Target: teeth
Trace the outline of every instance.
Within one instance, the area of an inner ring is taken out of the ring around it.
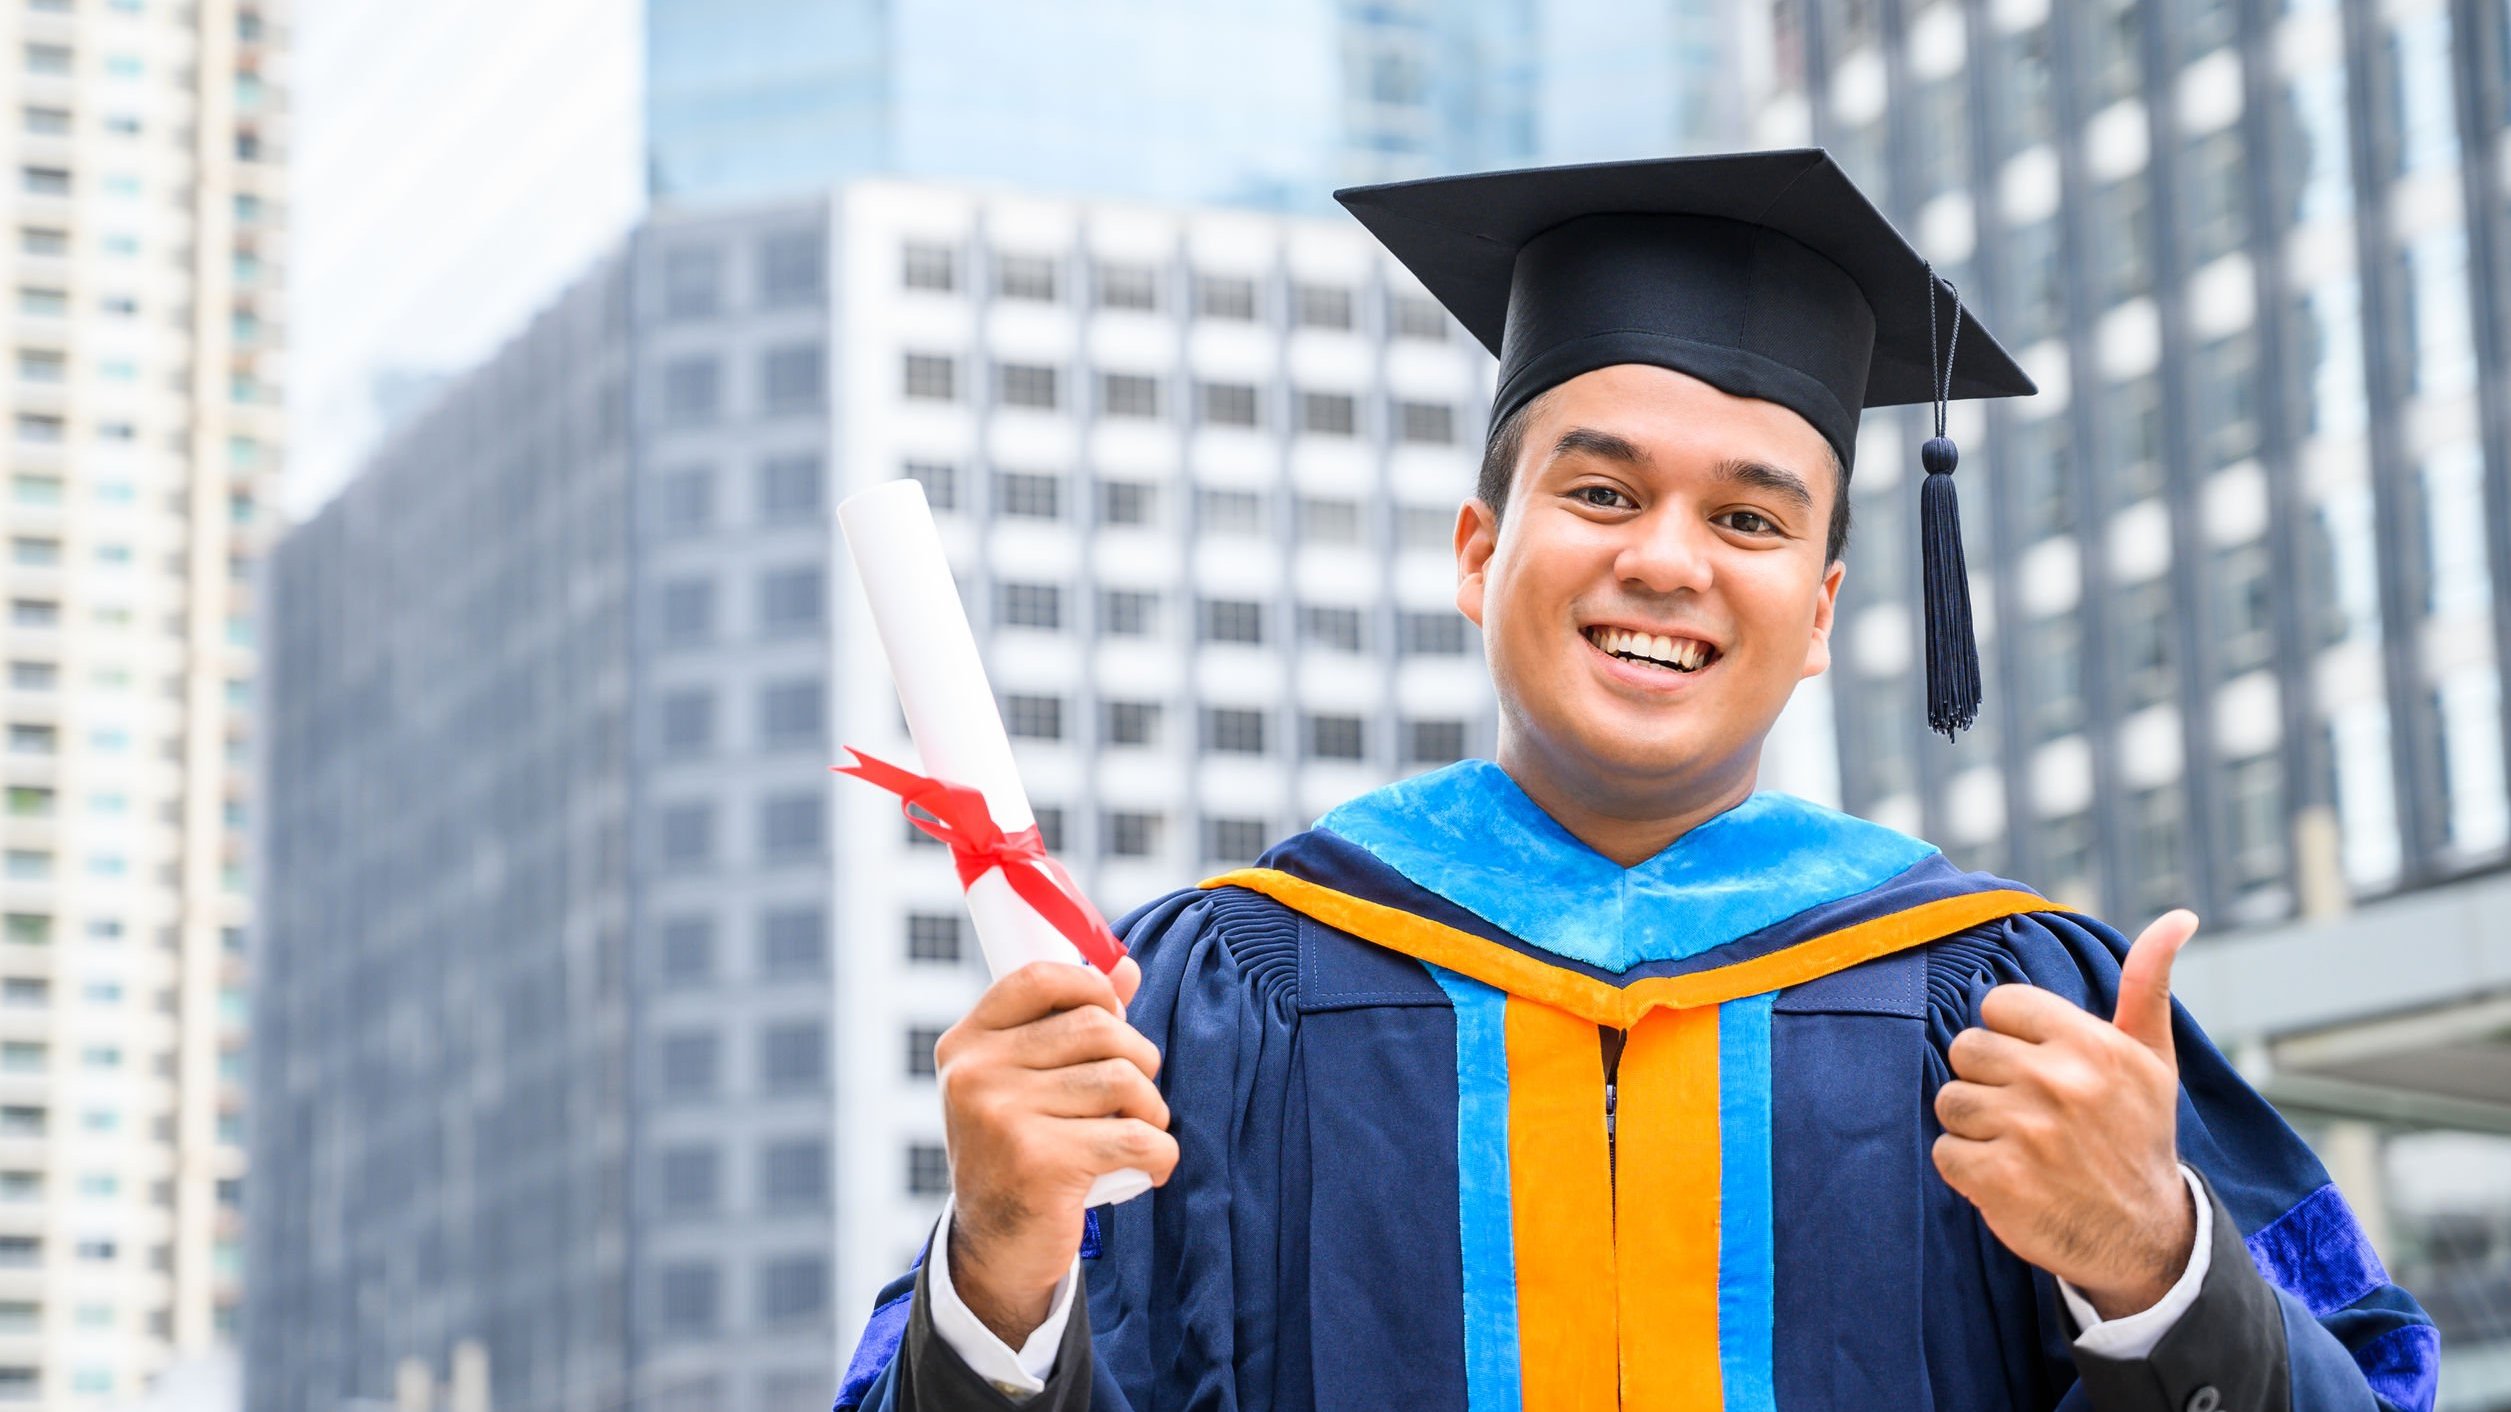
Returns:
[[[1658,660],[1685,666],[1690,665],[1678,657],[1673,640],[1669,636],[1659,635],[1651,640],[1650,649],[1647,654]]]
[[[1690,639],[1640,633],[1622,629],[1601,628],[1591,630],[1591,640],[1606,653],[1639,657],[1684,671],[1696,671],[1704,665],[1710,652],[1706,644]]]

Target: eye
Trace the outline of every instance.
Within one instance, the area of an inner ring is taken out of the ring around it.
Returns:
[[[1626,494],[1611,485],[1591,484],[1577,487],[1570,492],[1572,498],[1595,508],[1613,509],[1636,508],[1635,503]]]
[[[1761,513],[1746,509],[1727,511],[1716,518],[1717,522],[1737,531],[1749,535],[1765,535],[1779,533],[1779,526]]]

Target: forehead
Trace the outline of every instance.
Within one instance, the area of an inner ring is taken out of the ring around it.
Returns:
[[[1632,443],[1667,470],[1738,460],[1756,460],[1799,471],[1811,482],[1834,460],[1828,441],[1803,416],[1777,403],[1728,393],[1696,377],[1652,365],[1619,364],[1581,374],[1550,389],[1530,407],[1523,450],[1540,464],[1562,433],[1574,428],[1608,432]]]

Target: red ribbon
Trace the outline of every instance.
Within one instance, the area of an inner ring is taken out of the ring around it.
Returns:
[[[855,763],[831,767],[835,772],[864,780],[901,797],[901,812],[915,827],[949,847],[963,890],[991,869],[1000,868],[1013,891],[1057,932],[1070,941],[1087,963],[1106,973],[1126,954],[1124,946],[1063,867],[1049,855],[1036,825],[1007,834],[991,815],[979,789],[924,777],[846,746]]]

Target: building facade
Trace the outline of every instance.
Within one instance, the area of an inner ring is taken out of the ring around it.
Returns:
[[[853,488],[913,475],[937,509],[1048,839],[1110,914],[1236,862],[1360,788],[1488,748],[1494,721],[1473,630],[1454,609],[1450,538],[1478,448],[1489,361],[1352,225],[873,180],[822,198],[656,219],[382,452],[334,503],[283,541],[272,569],[267,937],[260,956],[248,1406],[299,1412],[389,1395],[404,1358],[445,1370],[462,1339],[484,1344],[497,1408],[784,1409],[826,1399],[874,1289],[912,1257],[948,1186],[930,1054],[984,979],[946,853],[913,837],[888,796],[829,776],[839,742],[914,759],[834,528],[833,503]]]
[[[657,0],[645,8],[647,184],[658,203],[683,204],[803,192],[871,174],[971,179],[1109,196],[1318,212],[1338,185],[1507,166],[1652,155],[1730,140],[1743,132],[1749,65],[1740,65],[1738,0],[1482,0],[1356,4],[1346,0],[1218,0],[1188,8],[1095,3],[1046,8],[984,0]]]
[[[1844,601],[1838,726],[1849,807],[1942,840],[1973,860],[2129,918],[2185,903],[2222,922],[2261,923],[2499,867],[2511,854],[2504,673],[2511,651],[2511,373],[2506,364],[2505,11],[2433,0],[2046,4],[2033,0],[1784,0],[1771,8],[1780,87],[1760,120],[1764,141],[1825,143],[1984,313],[2042,385],[2035,399],[1955,409],[1974,591],[1986,628],[1989,699],[1981,727],[1951,746],[1928,736],[1915,704],[1914,413],[1871,418],[1857,476],[1858,539]]]
[[[255,657],[252,585],[282,447],[281,397],[288,7],[259,0],[206,0],[181,7],[128,0],[30,0],[5,12],[7,232],[0,253],[12,292],[0,322],[7,349],[7,661],[5,933],[0,933],[0,1400],[64,1409],[119,1405],[231,1338],[240,1301],[245,976]]]

